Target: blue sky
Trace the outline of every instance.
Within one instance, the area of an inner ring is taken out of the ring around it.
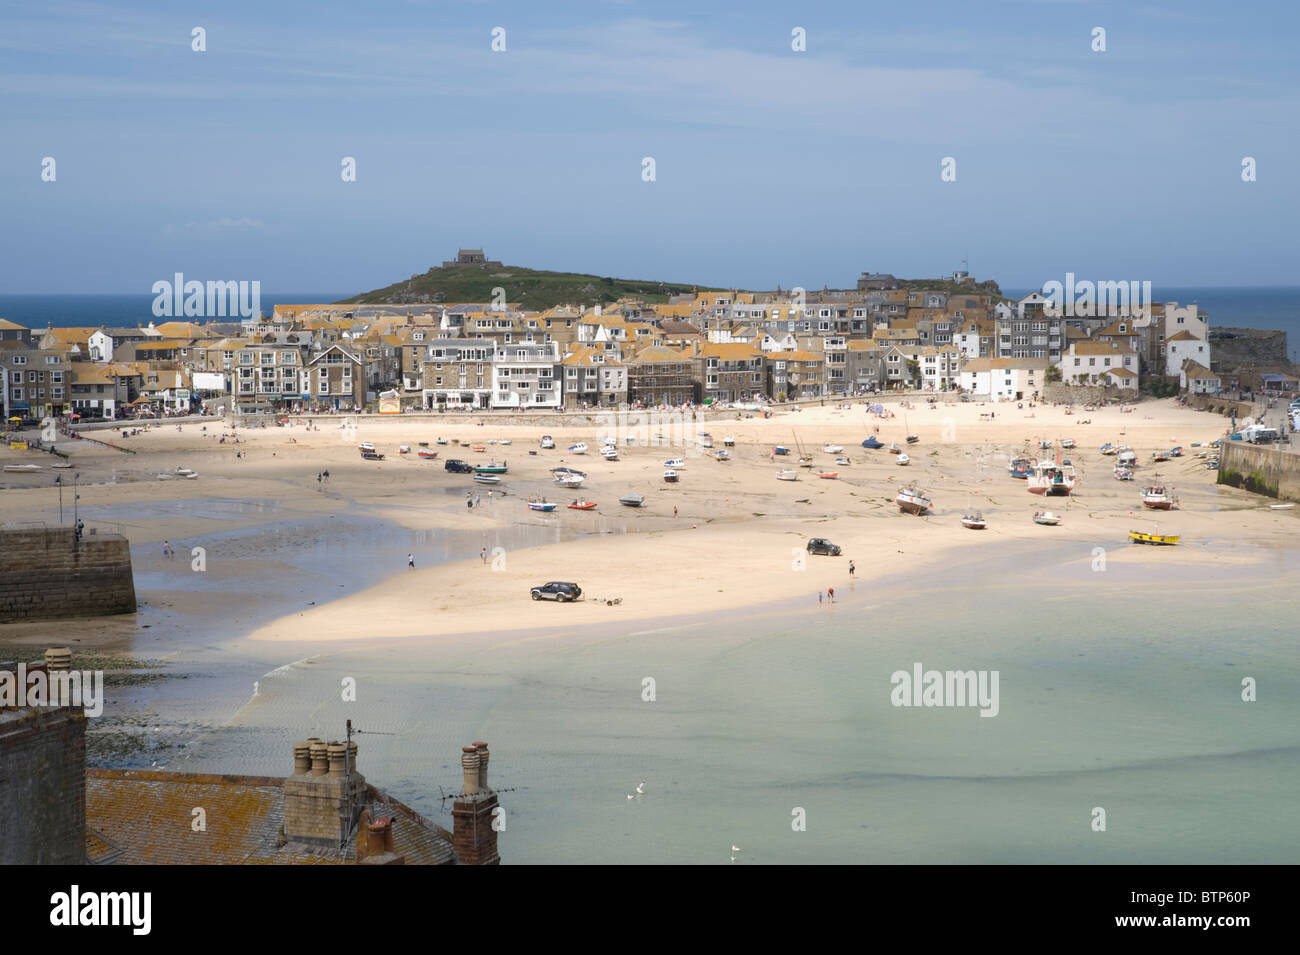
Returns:
[[[1300,204],[1296,49],[1300,16],[1293,2],[915,2],[906,4],[725,2],[317,2],[0,4],[0,292],[143,292],[179,270],[189,278],[261,280],[264,288],[366,291],[438,264],[459,246],[478,246],[509,264],[651,279],[763,288],[847,286],[865,269],[928,277],[963,267],[1010,287],[1036,287],[1071,270],[1081,278],[1187,285],[1295,284]],[[342,157],[357,159],[357,182],[340,180]],[[1241,182],[1244,156],[1257,159],[1257,182]],[[940,182],[942,158],[956,159],[957,181]],[[191,51],[193,27],[206,28],[207,52]],[[41,160],[55,157],[57,181],[41,182]],[[1105,27],[1107,52],[1092,52],[1092,29]],[[807,52],[791,50],[793,28],[807,30]],[[656,182],[642,181],[642,157],[655,157]],[[506,28],[506,51],[491,51],[491,30]]]

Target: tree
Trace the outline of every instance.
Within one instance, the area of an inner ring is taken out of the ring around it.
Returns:
[[[1052,365],[1047,368],[1045,375],[1045,381],[1048,383],[1059,383],[1062,379],[1062,374],[1059,366]]]

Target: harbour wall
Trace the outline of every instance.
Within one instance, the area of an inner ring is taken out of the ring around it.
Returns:
[[[1235,441],[1224,441],[1221,447],[1216,483],[1240,488],[1265,496],[1300,502],[1300,455],[1281,446],[1257,446]]]
[[[128,540],[120,535],[89,533],[78,540],[72,528],[0,529],[0,624],[24,621],[101,616],[136,612],[137,607]]]

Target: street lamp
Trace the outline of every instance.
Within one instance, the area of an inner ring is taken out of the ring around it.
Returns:
[[[63,520],[63,503],[62,482],[61,475],[58,475],[55,482],[59,490],[59,523],[62,524]]]

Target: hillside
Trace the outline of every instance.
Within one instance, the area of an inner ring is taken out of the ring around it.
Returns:
[[[578,273],[563,273],[508,266],[498,267],[457,266],[448,268],[435,267],[410,279],[345,300],[347,304],[423,304],[439,302],[490,302],[496,287],[504,288],[506,301],[529,310],[541,310],[564,304],[587,306],[612,302],[623,296],[631,296],[655,303],[666,302],[671,295],[691,293],[694,288],[705,292],[709,287],[686,284],[612,278]]]

